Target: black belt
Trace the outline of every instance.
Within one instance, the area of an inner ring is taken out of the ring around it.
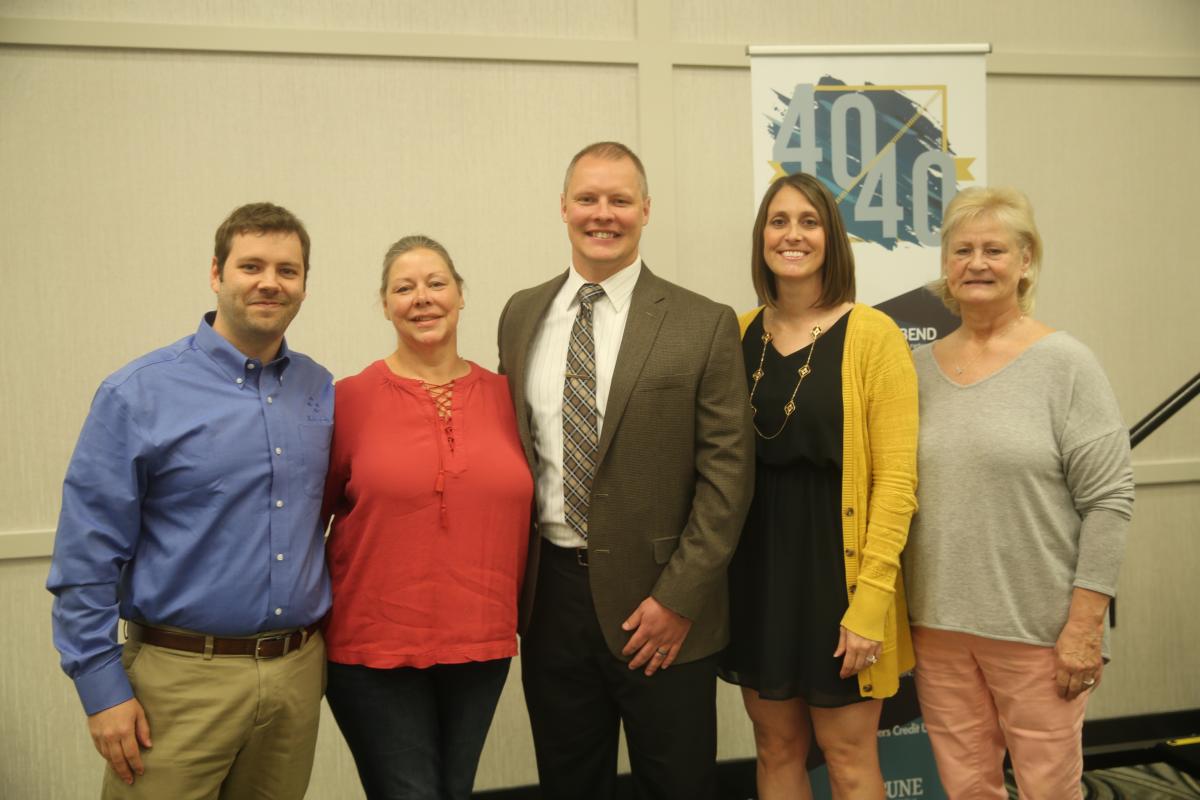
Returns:
[[[547,540],[543,549],[543,553],[550,553],[559,558],[573,558],[579,566],[587,567],[589,565],[588,554],[588,548],[568,547],[562,547],[551,543]]]

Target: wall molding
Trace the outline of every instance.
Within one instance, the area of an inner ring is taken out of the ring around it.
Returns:
[[[348,31],[44,19],[0,17],[0,44],[22,46],[397,58],[589,64],[645,65],[664,62],[673,67],[750,68],[745,45],[670,42],[669,18],[655,3],[638,3],[638,38],[634,40],[602,40],[363,31]],[[1200,57],[1084,53],[1074,54],[992,51],[987,62],[988,75],[1200,79]]]
[[[1200,483],[1200,459],[1186,459],[1133,462],[1135,482],[1138,487],[1163,486]],[[47,558],[52,554],[55,530],[51,529],[40,530],[0,532],[0,561],[22,559]]]

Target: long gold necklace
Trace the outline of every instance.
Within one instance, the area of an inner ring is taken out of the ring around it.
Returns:
[[[819,325],[812,328],[811,333],[813,341],[805,362],[797,371],[798,379],[789,399],[783,407],[785,418],[783,422],[775,433],[769,435],[765,434],[759,429],[756,419],[753,423],[756,432],[762,439],[771,440],[781,434],[796,409],[795,398],[800,387],[804,380],[811,372],[811,362],[818,338],[824,332]],[[767,348],[773,337],[771,333],[764,330],[762,337],[762,347],[758,368],[752,373],[753,383],[749,398],[752,411],[752,416],[756,418],[757,408],[754,404],[754,396],[761,378],[765,375],[763,368]]]

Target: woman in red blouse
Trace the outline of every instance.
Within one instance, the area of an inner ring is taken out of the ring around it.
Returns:
[[[444,247],[426,236],[408,236],[393,244],[384,260],[381,292],[384,314],[398,332],[395,352],[336,384],[335,423],[324,511],[334,517],[327,547],[334,598],[326,633],[329,660],[327,700],[352,752],[368,798],[469,798],[485,738],[516,647],[517,601],[526,559],[533,482],[518,437],[506,379],[462,358],[457,351],[457,324],[463,305],[462,280]]]

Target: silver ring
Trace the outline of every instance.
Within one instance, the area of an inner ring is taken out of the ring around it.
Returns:
[[[867,663],[873,665],[877,663],[878,659],[875,655],[871,654],[866,657]]]
[[[1082,682],[1083,685],[1089,687],[1095,685],[1096,681],[1094,677],[1089,679],[1084,679]]]
[[[668,655],[669,652],[670,651],[662,648],[655,649],[657,654],[664,657]]]

